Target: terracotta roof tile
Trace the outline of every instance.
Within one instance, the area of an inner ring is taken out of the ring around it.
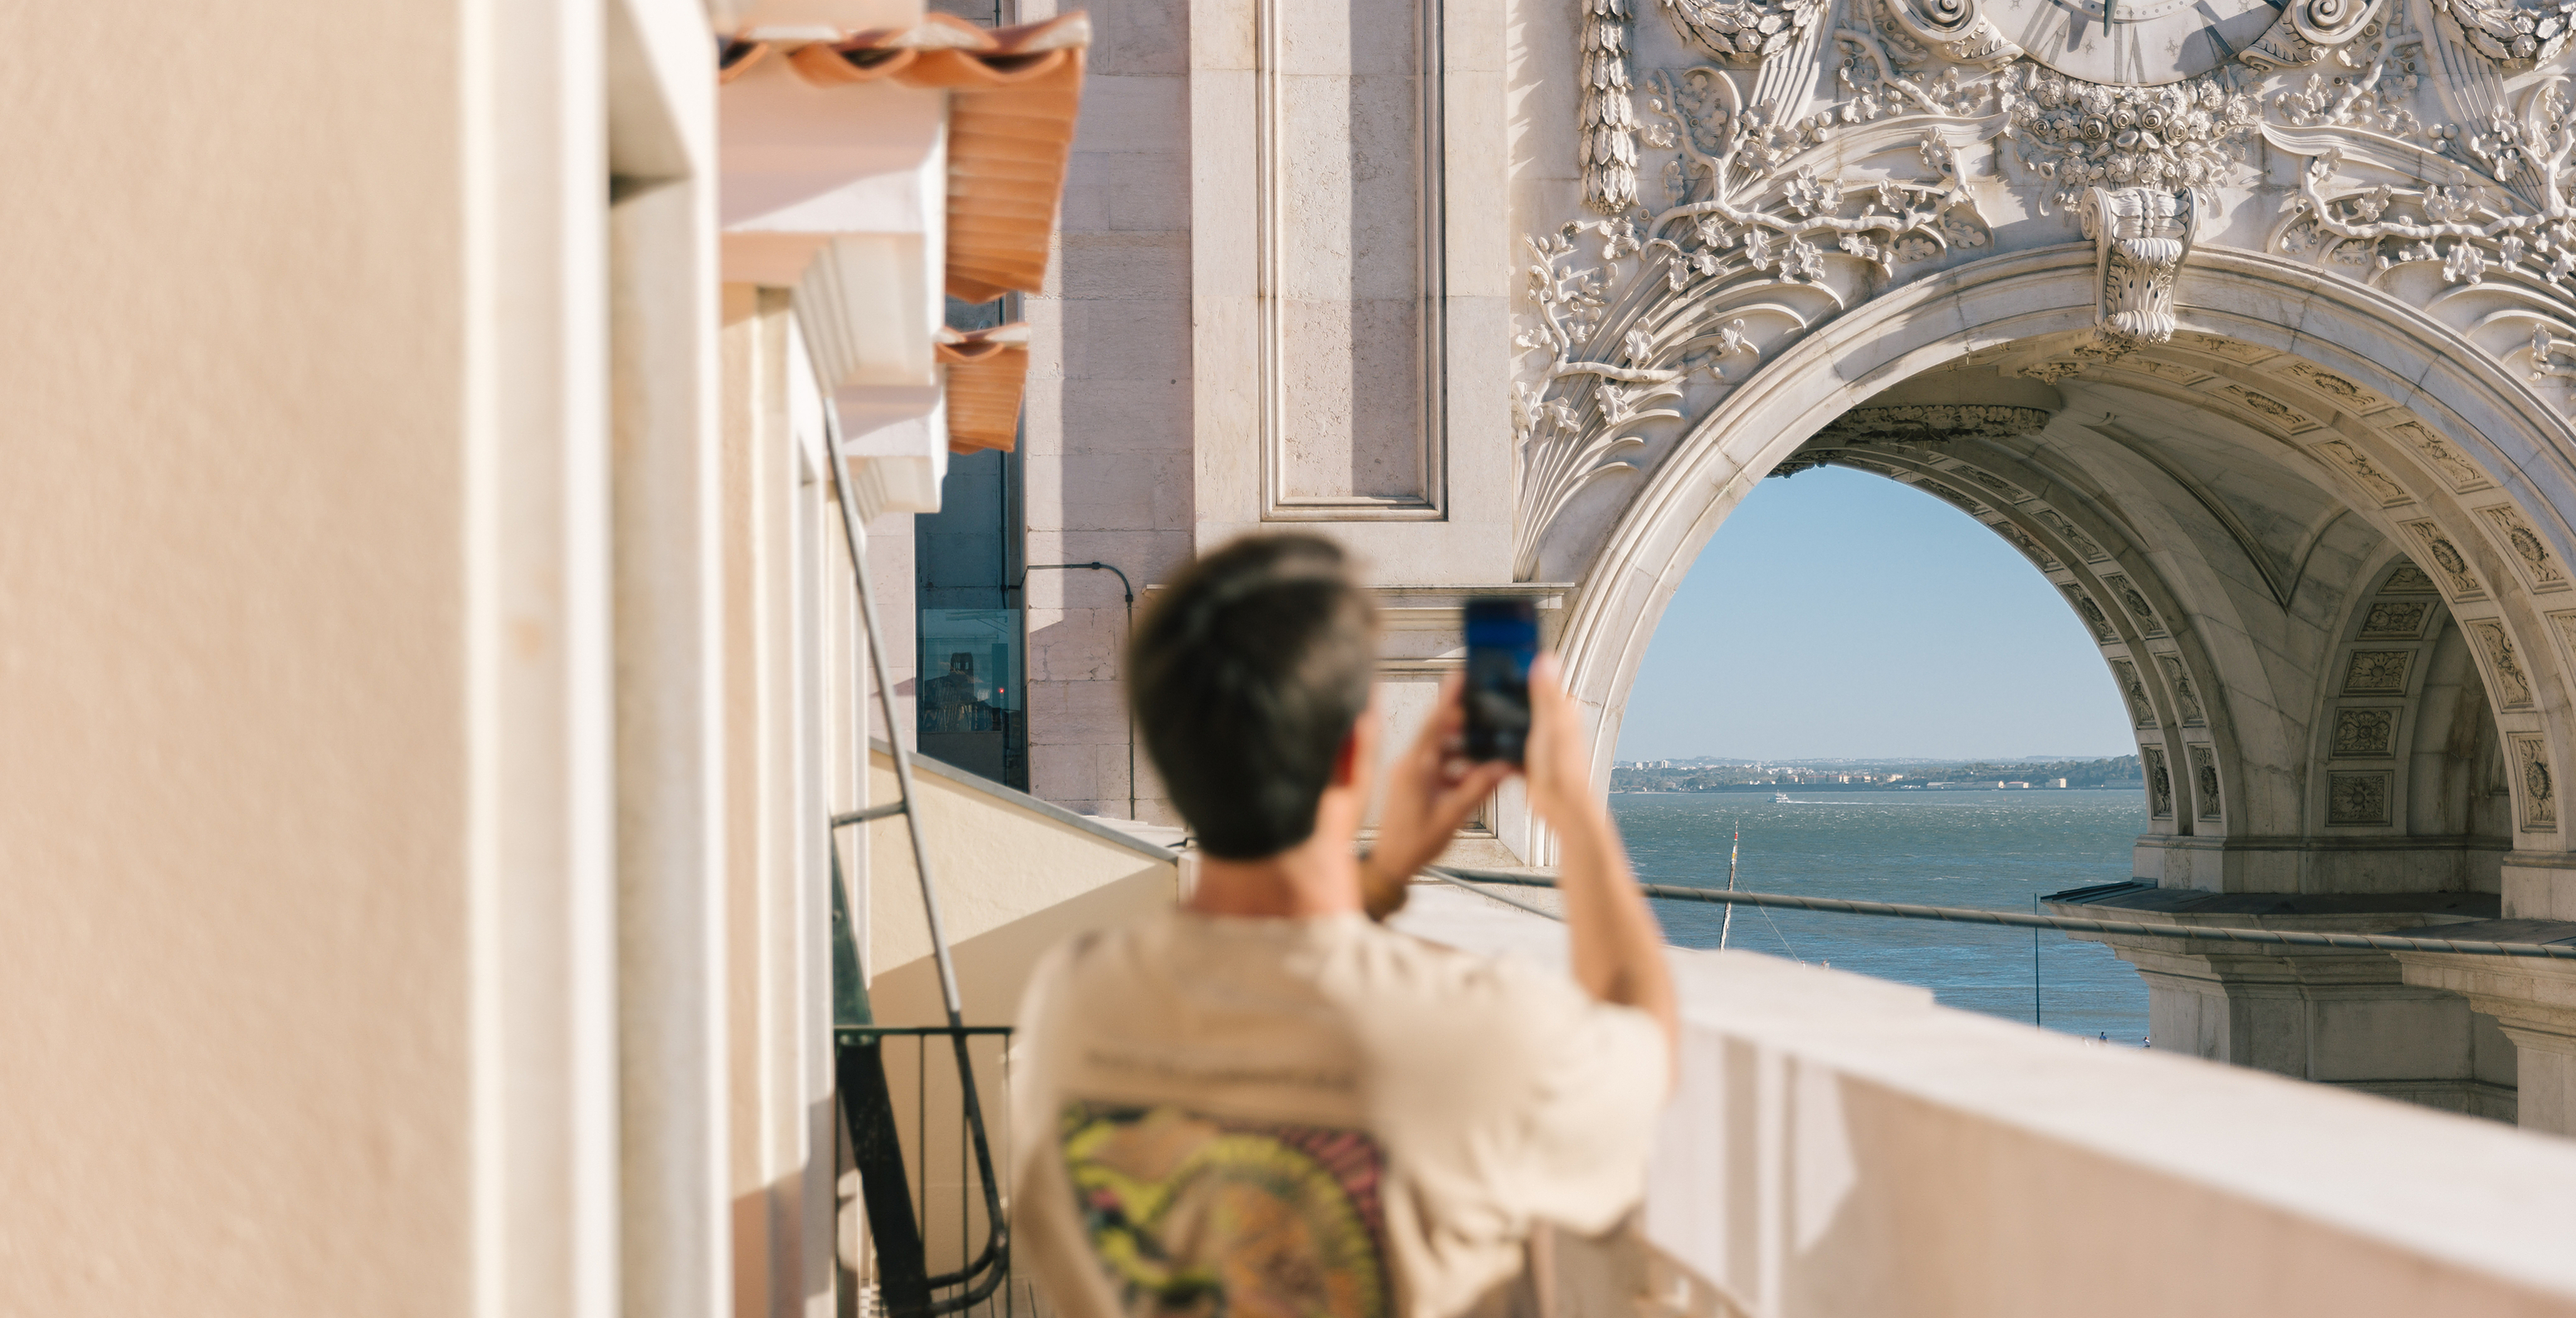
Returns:
[[[947,293],[969,302],[987,302],[1006,292],[1038,292],[1047,270],[1049,242],[1064,183],[1091,31],[1086,13],[1075,12],[1048,21],[988,30],[947,15],[933,14],[915,28],[853,33],[838,41],[807,43],[783,55],[800,76],[819,86],[846,85],[883,79],[950,90]],[[729,81],[773,51],[765,42],[733,42],[722,50],[722,79]]]
[[[946,398],[951,452],[963,454],[989,449],[1011,450],[1014,446],[1029,360],[1027,324],[1016,323],[970,332],[942,330],[935,352],[946,368]]]

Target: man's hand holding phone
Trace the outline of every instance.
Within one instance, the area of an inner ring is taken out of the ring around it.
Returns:
[[[1362,867],[1364,909],[1373,918],[1382,919],[1402,907],[1411,877],[1436,859],[1477,806],[1511,775],[1514,765],[1500,761],[1474,762],[1463,757],[1465,715],[1462,678],[1454,676],[1443,683],[1436,707],[1412,745],[1391,764],[1376,840]]]

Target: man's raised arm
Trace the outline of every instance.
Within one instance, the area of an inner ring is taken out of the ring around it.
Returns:
[[[1603,796],[1592,790],[1580,708],[1563,686],[1556,656],[1543,654],[1532,667],[1529,686],[1533,720],[1524,760],[1530,804],[1559,837],[1558,889],[1570,935],[1573,978],[1596,999],[1642,1009],[1662,1023],[1669,1045],[1677,1049],[1678,1011],[1660,929],[1636,883]]]

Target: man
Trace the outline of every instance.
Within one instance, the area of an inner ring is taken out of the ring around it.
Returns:
[[[1015,1119],[1015,1233],[1058,1310],[1072,1318],[1452,1318],[1516,1276],[1529,1229],[1543,1219],[1589,1235],[1611,1226],[1639,1197],[1648,1137],[1668,1086],[1676,1012],[1659,934],[1588,774],[1579,714],[1546,656],[1533,669],[1525,777],[1530,804],[1556,831],[1573,978],[1424,943],[1375,923],[1511,768],[1454,759],[1462,712],[1454,680],[1418,741],[1394,763],[1371,856],[1354,854],[1376,762],[1375,612],[1332,543],[1306,535],[1242,539],[1196,564],[1166,590],[1130,643],[1130,701],[1149,754],[1202,851],[1195,889],[1179,909],[1057,948],[1036,971],[1022,1013]]]

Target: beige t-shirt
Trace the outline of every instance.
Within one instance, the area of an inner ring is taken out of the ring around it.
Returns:
[[[1057,1305],[1071,1318],[1448,1318],[1517,1272],[1529,1227],[1543,1219],[1589,1235],[1606,1229],[1639,1199],[1650,1133],[1669,1086],[1666,1039],[1647,1013],[1595,1002],[1561,974],[1432,945],[1353,915],[1303,920],[1226,918],[1171,910],[1125,928],[1083,936],[1052,952],[1036,971],[1021,1013],[1014,1077],[1014,1234]]]

